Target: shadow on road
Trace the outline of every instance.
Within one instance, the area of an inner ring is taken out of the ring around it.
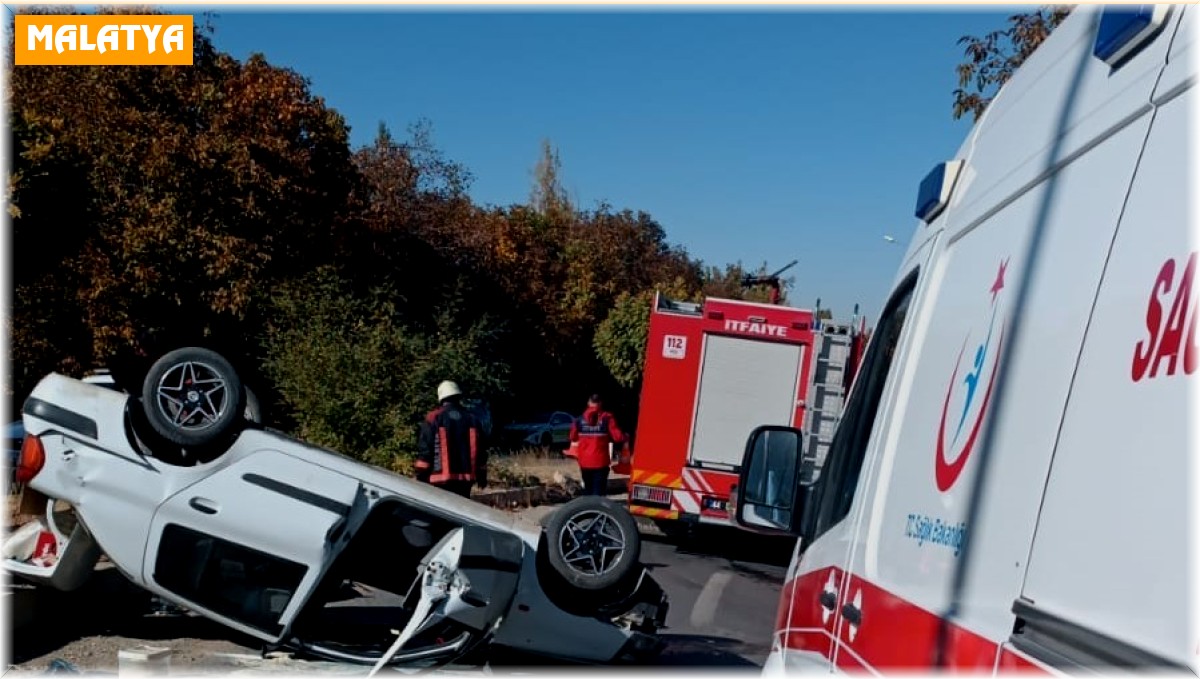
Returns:
[[[730,561],[786,568],[789,564],[795,547],[796,538],[756,535],[730,527],[710,526],[698,526],[688,532],[670,537],[643,532],[642,540],[673,546],[678,553],[698,556],[722,558]]]
[[[704,667],[722,671],[739,668],[759,672],[760,664],[742,656],[753,653],[753,649],[736,639],[725,637],[684,634],[663,634],[662,639],[666,642],[666,646],[659,655],[641,662],[623,662],[606,668],[685,667],[694,669]],[[595,666],[565,662],[554,659],[532,656],[514,651],[503,650],[496,653],[490,660],[490,666],[495,674],[522,673],[539,673],[570,668],[576,669]],[[761,655],[765,656],[766,651],[762,650]]]
[[[55,652],[77,640],[94,636],[119,637],[150,641],[164,641],[182,639],[226,641],[253,648],[262,645],[256,641],[208,620],[194,615],[155,616],[150,594],[130,582],[114,568],[96,572],[90,581],[78,591],[67,593],[41,587],[35,588],[23,586],[20,580],[14,578],[13,603],[11,608],[28,607],[34,611],[33,618],[10,626],[11,640],[9,663],[20,664]]]
[[[679,666],[698,667],[759,669],[759,665],[743,656],[748,649],[744,643],[732,638],[700,635],[665,634],[661,637],[668,644],[656,661],[644,664],[658,666]]]

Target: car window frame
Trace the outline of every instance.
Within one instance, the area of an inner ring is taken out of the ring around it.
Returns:
[[[154,579],[157,585],[173,595],[211,612],[215,616],[232,621],[238,625],[277,637],[284,632],[284,626],[279,621],[282,610],[272,623],[262,616],[251,618],[232,610],[226,601],[214,596],[216,588],[199,586],[215,576],[211,570],[214,566],[210,561],[215,551],[220,550],[256,557],[259,561],[258,568],[266,564],[275,569],[277,574],[287,572],[291,581],[286,606],[298,595],[309,570],[308,565],[269,553],[228,539],[207,531],[175,523],[168,523],[163,529],[163,540],[169,540],[168,534],[184,539],[191,539],[196,546],[206,539],[212,542],[205,551],[206,561],[202,564],[191,564],[200,570],[194,574],[196,583],[191,588],[184,587],[183,574],[170,567],[179,560],[177,550],[160,550],[155,560],[155,572]],[[259,591],[259,595],[271,588],[264,587]],[[180,562],[181,567],[187,565]]]
[[[826,458],[806,507],[803,533],[806,542],[810,543],[837,525],[850,514],[865,464],[865,460],[884,400],[885,389],[897,364],[897,351],[911,319],[921,267],[915,267],[893,291],[874,330]]]

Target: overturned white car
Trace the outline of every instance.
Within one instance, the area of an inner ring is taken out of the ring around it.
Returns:
[[[579,498],[556,511],[541,529],[526,527],[509,514],[267,430],[243,417],[245,393],[230,365],[215,352],[188,347],[167,354],[147,373],[140,397],[55,374],[44,377],[23,405],[25,438],[17,473],[35,491],[73,505],[79,524],[67,535],[60,534],[47,508],[57,559],[5,560],[8,571],[68,591],[83,584],[103,552],[131,581],[168,600],[263,641],[267,649],[284,648],[327,659],[377,665],[465,663],[501,648],[571,661],[600,663],[643,659],[657,652],[668,606],[665,594],[641,563],[637,526],[623,507],[599,498]],[[372,594],[363,606],[361,592]]]

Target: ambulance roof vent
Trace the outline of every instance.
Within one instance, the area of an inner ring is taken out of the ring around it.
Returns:
[[[939,215],[947,206],[962,165],[962,161],[949,161],[938,164],[922,181],[919,187],[915,216],[928,224]]]
[[[1171,9],[1169,5],[1115,5],[1105,7],[1100,18],[1092,54],[1114,68],[1153,39],[1164,25]]]

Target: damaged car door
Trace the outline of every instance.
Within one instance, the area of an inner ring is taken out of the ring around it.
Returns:
[[[360,483],[353,478],[276,450],[258,450],[178,491],[159,506],[152,520],[143,573],[150,590],[269,643],[283,639],[299,608],[320,581],[333,555],[339,532],[344,533],[366,502]]]
[[[515,597],[525,544],[516,536],[472,525],[464,525],[450,530],[429,551],[411,575],[411,583],[398,610],[379,620],[380,629],[361,633],[358,644],[334,643],[307,636],[307,629],[291,641],[290,646],[322,658],[374,665],[373,673],[388,665],[436,665],[448,663],[486,646],[507,615]],[[394,637],[386,648],[379,641],[385,635]],[[379,551],[386,555],[386,546]]]

